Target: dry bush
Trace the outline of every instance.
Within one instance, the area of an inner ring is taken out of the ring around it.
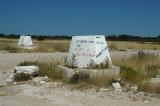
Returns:
[[[82,82],[87,82],[90,78],[89,74],[87,73],[86,73],[78,72],[80,73],[76,73],[71,77],[70,82],[72,84],[76,84]]]
[[[82,88],[87,87],[87,88],[92,86],[101,87],[107,87],[111,86],[112,80],[115,78],[111,76],[110,77],[106,76],[92,76],[92,77],[87,73],[83,72],[79,72],[79,73],[74,74],[71,78],[69,83],[73,84],[77,84],[77,88]]]
[[[105,61],[99,64],[96,64],[93,59],[92,61],[91,59],[90,64],[87,65],[87,68],[90,69],[107,69],[111,67],[111,66],[110,62],[108,58],[106,58]]]
[[[151,93],[160,94],[160,85],[156,85],[148,83],[140,83],[138,86],[138,90],[140,91],[147,92]]]

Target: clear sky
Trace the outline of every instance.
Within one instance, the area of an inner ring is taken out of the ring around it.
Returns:
[[[104,35],[113,34],[126,34],[146,36],[155,36],[160,35],[160,0],[0,0],[0,33],[11,34],[43,34],[47,35],[62,34],[81,35],[96,34],[106,34]]]

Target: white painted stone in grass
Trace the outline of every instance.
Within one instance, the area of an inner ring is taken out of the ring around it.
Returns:
[[[24,73],[29,74],[34,76],[38,74],[39,68],[40,67],[34,66],[18,66],[16,67],[15,68],[15,74],[20,73]]]
[[[103,35],[90,35],[86,36],[73,36],[72,39],[70,46],[69,53],[67,59],[67,64],[72,65],[76,66],[74,67],[83,68],[87,68],[88,65],[92,62],[96,63],[94,64],[99,64],[105,62],[103,61],[108,60],[111,66],[112,64],[111,59],[108,48],[105,38],[105,36]]]
[[[18,43],[19,48],[20,47],[25,47],[23,48],[27,47],[31,47],[33,45],[32,41],[31,36],[27,36],[21,35],[23,36],[20,36]]]
[[[114,82],[116,83],[112,83],[112,85],[115,91],[120,92],[124,91],[123,90],[119,82]]]

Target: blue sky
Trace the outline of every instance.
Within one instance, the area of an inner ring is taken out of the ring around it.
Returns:
[[[78,35],[101,34],[109,35],[112,34],[126,34],[146,36],[155,36],[160,35],[160,0],[0,0],[0,33],[11,34],[11,33],[16,34],[39,34],[52,35],[57,34],[62,35],[60,34]]]

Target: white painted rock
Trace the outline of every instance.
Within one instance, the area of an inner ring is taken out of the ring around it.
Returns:
[[[22,47],[28,46],[32,46],[33,45],[32,41],[31,36],[26,36],[22,35],[22,37],[21,35],[18,42],[18,46],[24,46]]]
[[[112,85],[115,90],[115,91],[120,92],[122,92],[123,91],[121,86],[119,82],[114,82],[116,83],[112,83]]]
[[[136,86],[131,86],[131,90],[136,91],[138,90],[138,87]]]
[[[29,74],[34,76],[38,74],[39,68],[40,67],[34,66],[18,66],[16,67],[15,68],[15,74],[20,73],[24,73]]]
[[[103,35],[89,35],[87,36],[73,36],[72,39],[70,46],[70,47],[67,59],[67,64],[75,67],[82,68],[87,68],[89,64],[93,63],[96,64],[104,63],[107,59],[111,67],[112,64],[111,59],[108,48],[105,38],[105,36]]]

